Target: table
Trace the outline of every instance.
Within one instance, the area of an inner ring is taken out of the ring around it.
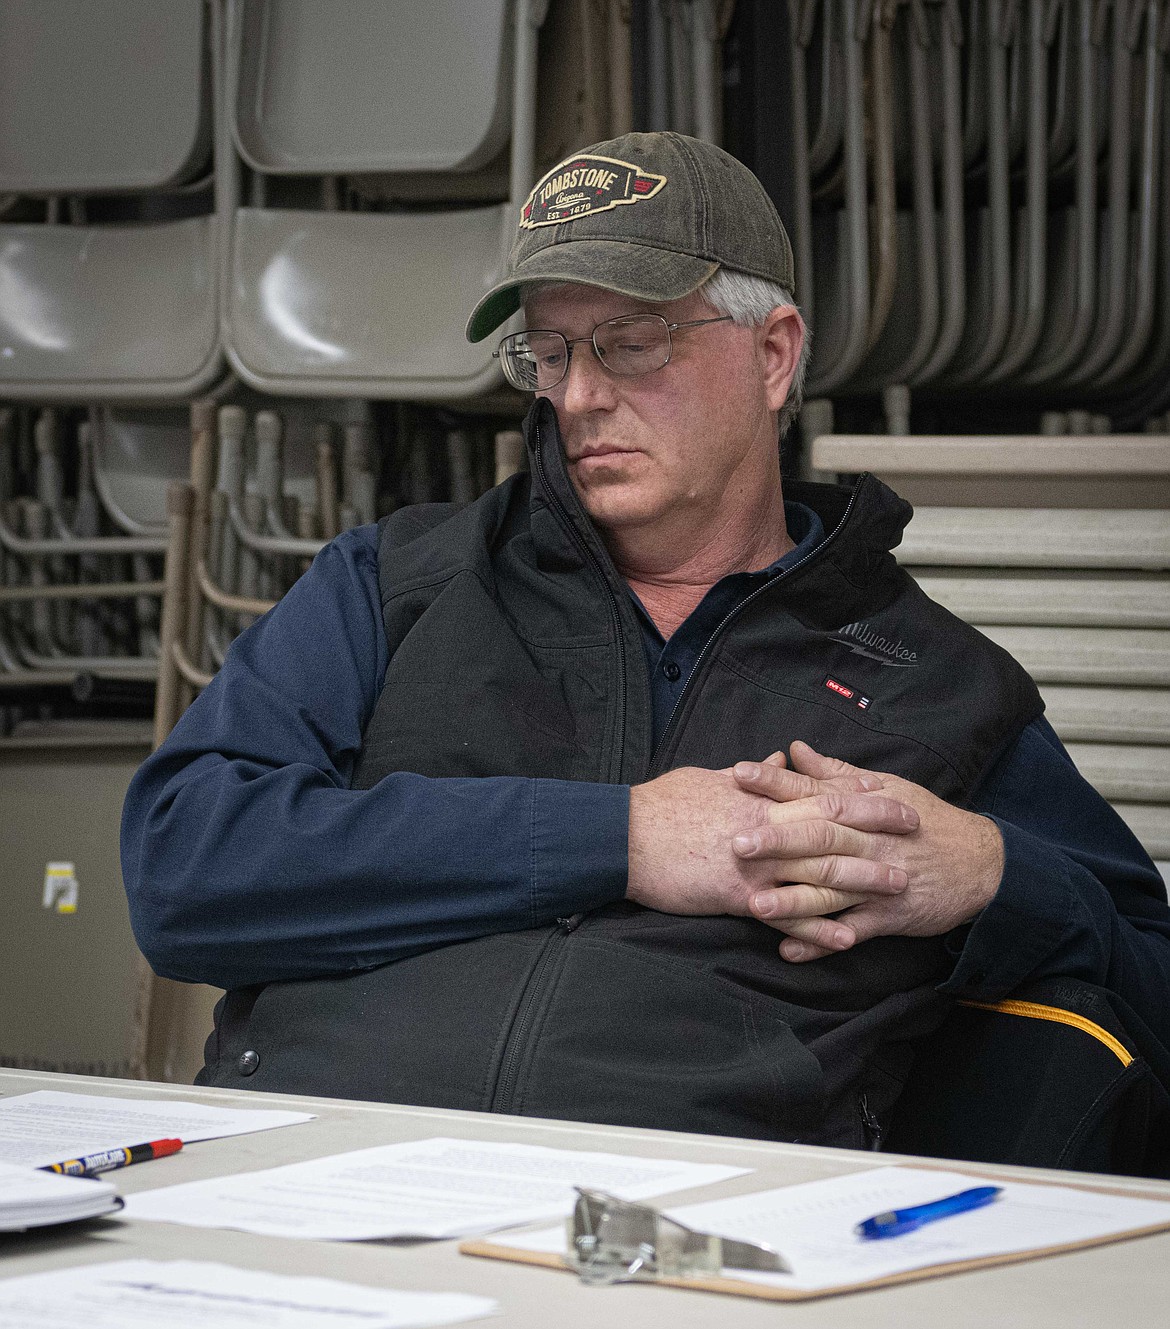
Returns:
[[[1027,1262],[813,1302],[781,1304],[645,1285],[587,1289],[570,1274],[459,1255],[454,1241],[415,1243],[339,1243],[290,1240],[114,1217],[73,1229],[43,1229],[3,1239],[0,1249],[0,1278],[120,1258],[203,1259],[283,1273],[313,1274],[407,1290],[471,1292],[494,1297],[502,1311],[492,1323],[523,1329],[637,1325],[638,1329],[783,1325],[784,1329],[1068,1329],[1118,1324],[1134,1329],[1168,1324],[1164,1271],[1170,1264],[1170,1233]],[[201,1088],[0,1068],[0,1096],[50,1089],[133,1097],[179,1098],[236,1107],[285,1107],[318,1113],[315,1121],[260,1133],[192,1144],[178,1155],[110,1174],[123,1194],[169,1184],[304,1160],[350,1149],[440,1135],[740,1164],[754,1173],[680,1195],[679,1200],[713,1198],[824,1177],[890,1162],[899,1157],[799,1145],[328,1099]],[[1109,1178],[1109,1185],[1170,1200],[1170,1183]],[[1022,1168],[995,1170],[1024,1180],[1084,1176]]]

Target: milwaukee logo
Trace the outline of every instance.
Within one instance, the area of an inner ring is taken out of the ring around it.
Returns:
[[[893,667],[913,667],[919,664],[918,654],[907,647],[900,638],[896,639],[883,635],[866,622],[856,622],[841,628],[832,640],[849,648],[851,652]]]

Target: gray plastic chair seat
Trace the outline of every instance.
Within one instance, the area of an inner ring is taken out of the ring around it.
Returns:
[[[992,625],[981,628],[985,635],[1008,650],[1039,683],[1052,682],[1087,683],[1128,686],[1170,687],[1170,633],[1159,630],[1096,628],[1032,627]]]
[[[511,227],[512,209],[506,206],[425,213],[371,214],[240,208],[236,219],[229,324],[230,358],[243,379],[259,389],[293,395],[354,395],[429,400],[468,397],[497,386],[500,380],[490,341],[472,346],[462,337],[466,314],[501,272],[503,234]]]
[[[184,178],[203,158],[209,142],[209,108],[204,97],[204,0],[110,0],[80,4],[75,0],[0,0],[0,126],[0,193],[70,193],[158,189]]]
[[[902,564],[948,566],[1162,569],[1170,568],[1170,513],[1152,510],[1024,509],[936,507],[917,509],[895,554]]]
[[[469,170],[491,159],[506,143],[510,121],[511,50],[508,41],[510,0],[431,0],[424,6],[369,0],[242,0],[235,134],[240,153],[257,171],[306,173]]]
[[[180,398],[200,392],[219,370],[215,253],[216,219],[204,216],[173,222],[117,226],[4,225],[0,229],[0,393],[19,400]]]
[[[130,533],[165,530],[167,521],[166,494],[168,484],[185,476],[190,470],[191,433],[189,410],[160,408],[149,410],[104,410],[95,436],[94,479],[105,510],[116,526]]]

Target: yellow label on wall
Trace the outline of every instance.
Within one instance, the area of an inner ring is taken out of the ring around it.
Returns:
[[[51,862],[46,865],[44,880],[43,908],[52,909],[59,914],[71,914],[76,912],[78,905],[79,887],[74,864],[69,862]]]

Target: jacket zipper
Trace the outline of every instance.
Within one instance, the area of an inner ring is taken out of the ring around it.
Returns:
[[[619,755],[619,770],[621,755],[624,751],[625,705],[627,674],[625,642],[615,596],[600,559],[577,530],[567,507],[549,483],[543,457],[543,441],[539,424],[536,422],[534,454],[537,474],[543,492],[550,500],[562,522],[573,540],[586,556],[606,591],[607,606],[618,650],[619,714],[619,725],[615,750]]]
[[[538,1000],[545,992],[554,963],[567,938],[575,928],[582,915],[557,918],[556,930],[546,939],[525,983],[525,988],[513,1020],[488,1110],[502,1113],[511,1111],[513,1098],[521,1060]]]
[[[525,982],[523,994],[511,1023],[489,1109],[495,1112],[511,1111],[522,1057],[526,1049],[534,1013],[555,972],[560,954],[568,937],[584,915],[578,914],[565,918],[558,918],[556,930],[547,938]],[[543,456],[543,435],[537,422],[533,450],[537,476],[543,494],[551,503],[561,523],[592,566],[606,592],[607,607],[618,650],[619,721],[615,747],[620,767],[624,747],[627,674],[625,643],[615,597],[600,559],[576,529],[567,506],[549,483]]]
[[[873,1151],[880,1151],[883,1137],[883,1127],[869,1106],[866,1093],[862,1091],[858,1097],[858,1108],[868,1148]]]
[[[557,928],[546,940],[528,977],[508,1035],[489,1110],[502,1113],[510,1109],[522,1056],[538,999],[543,997],[561,950],[583,915],[557,919]],[[607,593],[607,606],[618,649],[619,705],[619,725],[616,748],[619,755],[624,751],[625,707],[627,676],[625,642],[615,595],[599,558],[577,530],[567,507],[549,483],[543,456],[543,438],[540,425],[536,422],[533,454],[542,493],[550,500],[561,522],[594,569]],[[834,539],[847,521],[857,495],[855,488],[840,522],[822,544],[776,578],[754,592],[723,619],[705,645],[672,711],[667,725],[650,761],[651,774],[681,704],[712,645],[726,626],[747,604],[780,579],[788,576],[816,556]]]
[[[780,582],[786,579],[819,555],[837,536],[847,522],[859,491],[859,485],[851,495],[845,511],[834,530],[814,549],[797,562],[755,590],[725,615],[705,643],[686,682],[671,711],[668,721],[652,754],[647,776],[648,779],[662,773],[658,768],[658,759],[671,735],[675,720],[680,708],[708,655],[728,624],[742,612],[750,603]]]

